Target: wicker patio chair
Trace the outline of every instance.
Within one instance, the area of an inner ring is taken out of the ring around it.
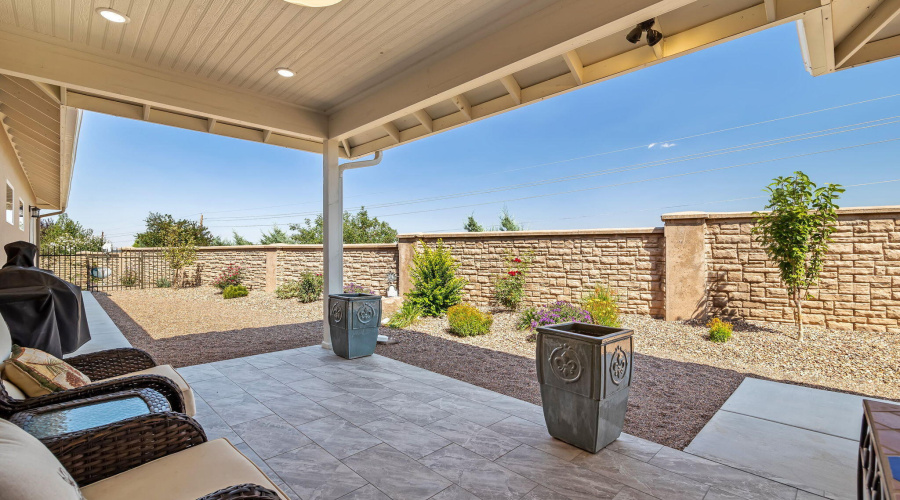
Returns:
[[[19,391],[11,395],[10,390],[17,389],[6,380],[0,386],[0,417],[7,418],[14,413],[38,407],[91,397],[108,393],[131,389],[144,388],[155,390],[168,399],[172,410],[193,416],[195,410],[192,390],[185,380],[169,365],[158,365],[147,352],[134,348],[119,348],[81,355],[65,359],[65,361],[80,371],[94,382],[79,388],[33,397],[27,397]],[[8,357],[12,347],[12,338],[6,323],[0,317],[0,362]]]
[[[95,428],[40,440],[69,473],[86,500],[165,498],[172,500],[228,500],[251,499],[289,500],[287,496],[254,464],[225,439],[209,441],[199,423],[183,414],[168,412],[136,417]],[[8,438],[10,424],[4,421],[0,426],[0,434],[7,442],[16,440]],[[4,439],[0,439],[0,463],[2,459]],[[14,474],[0,467],[0,477],[5,473]],[[35,439],[26,434],[24,439]],[[15,428],[20,435],[25,432]]]
[[[22,399],[14,397],[7,391],[5,385],[0,383],[0,417],[7,418],[14,413],[39,407],[126,390],[144,388],[155,390],[167,398],[173,411],[184,413],[186,409],[182,388],[169,377],[157,374],[130,374],[157,367],[151,356],[142,350],[130,348],[123,348],[92,353],[64,360],[96,382],[77,388],[45,395]]]

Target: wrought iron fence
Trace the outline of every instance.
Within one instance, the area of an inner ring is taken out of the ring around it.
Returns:
[[[42,269],[50,271],[59,277],[81,287],[85,290],[108,290],[153,288],[171,286],[174,280],[174,274],[161,251],[137,251],[129,249],[108,249],[101,251],[90,251],[68,250],[54,246],[49,254],[39,253],[37,265]]]

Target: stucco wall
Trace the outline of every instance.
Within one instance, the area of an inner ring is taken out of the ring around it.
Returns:
[[[35,204],[35,198],[30,185],[20,165],[10,142],[5,133],[0,132],[0,247],[8,243],[21,240],[33,242],[33,234],[32,227],[35,222],[30,218],[29,208]],[[14,215],[13,224],[8,223],[6,217],[6,182],[11,184],[14,190]],[[18,205],[20,198],[25,206],[25,230],[19,228]]]

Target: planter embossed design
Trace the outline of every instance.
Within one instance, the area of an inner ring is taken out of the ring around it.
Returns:
[[[329,321],[333,351],[339,356],[349,359],[372,355],[375,350],[381,318],[381,296],[357,293],[343,293],[329,295]]]
[[[597,452],[618,438],[623,428],[633,368],[633,347],[632,330],[573,322],[537,328],[536,358],[538,379],[540,384],[544,415],[549,433],[556,438],[592,453]]]

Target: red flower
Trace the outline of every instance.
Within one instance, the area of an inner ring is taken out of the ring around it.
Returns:
[[[513,259],[513,262],[517,263],[521,263],[522,262],[520,258],[517,257]]]
[[[519,274],[519,272],[517,271],[510,271],[507,273],[511,276],[515,276]]]

